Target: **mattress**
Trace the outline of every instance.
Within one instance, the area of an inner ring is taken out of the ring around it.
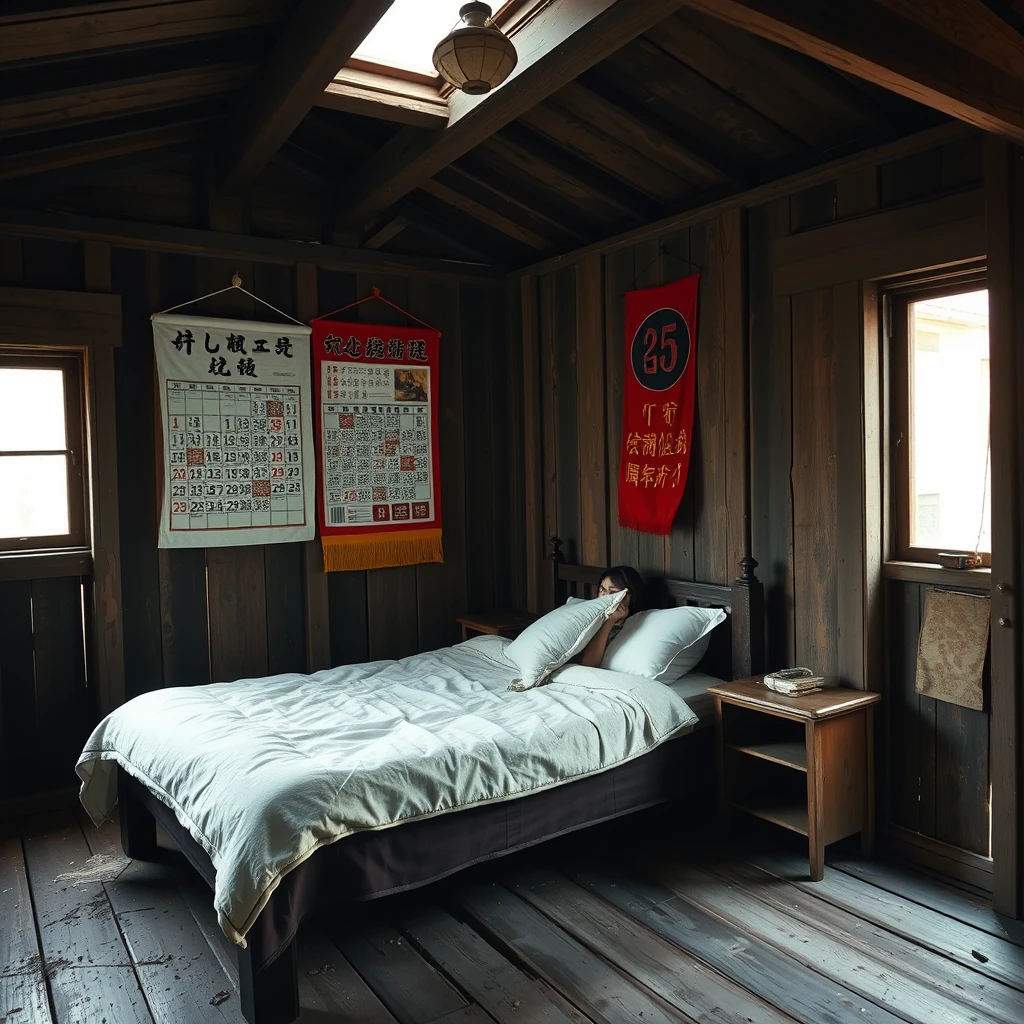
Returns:
[[[215,904],[224,934],[239,944],[283,878],[319,849],[363,832],[410,825],[441,815],[535,795],[634,761],[697,723],[698,718],[674,690],[647,679],[572,664],[557,671],[547,685],[521,693],[507,690],[520,671],[504,657],[504,644],[492,637],[479,637],[455,647],[403,659],[334,668],[310,676],[293,674],[228,683],[152,690],[117,709],[94,730],[78,762],[83,805],[97,824],[110,811],[115,799],[114,765],[129,773],[170,808],[215,867]]]

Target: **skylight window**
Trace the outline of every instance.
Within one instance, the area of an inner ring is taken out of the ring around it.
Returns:
[[[432,55],[435,47],[459,22],[459,10],[465,0],[396,0],[353,54],[355,58],[385,66],[433,76],[436,72],[432,63]],[[501,6],[492,2],[492,9]]]

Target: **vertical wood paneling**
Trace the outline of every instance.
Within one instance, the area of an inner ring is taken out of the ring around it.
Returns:
[[[556,533],[565,543],[566,557],[572,561],[579,561],[580,530],[578,386],[577,369],[576,281],[574,268],[568,267],[553,273],[553,311],[551,329],[547,344],[553,351],[552,417],[557,448],[557,508]]]
[[[878,169],[872,166],[841,177],[836,182],[836,213],[838,220],[870,212],[878,207]]]
[[[989,856],[989,713],[936,701],[935,737],[937,799],[936,804],[935,837],[939,840],[984,856]]]
[[[32,580],[31,587],[35,672],[34,726],[36,753],[34,782],[44,789],[70,786],[75,783],[74,765],[81,747],[91,729],[90,696],[86,681],[83,627],[82,584],[78,577]]]
[[[723,398],[725,417],[725,476],[726,480],[727,558],[720,581],[725,582],[740,574],[739,562],[750,550],[750,527],[749,374],[746,266],[746,220],[744,211],[737,209],[722,214],[722,258],[720,271],[723,283]]]
[[[554,275],[546,274],[539,280],[540,397],[543,446],[541,455],[543,495],[544,552],[546,556],[548,541],[558,534],[558,460],[559,450],[557,440],[556,374],[555,347],[550,343],[554,330]],[[541,609],[550,608],[553,600],[553,585],[546,564],[541,564]]]
[[[24,283],[30,287],[63,290],[84,290],[85,284],[83,250],[82,243],[33,238],[24,238],[22,247]]]
[[[863,443],[863,334],[861,287],[858,281],[833,288],[833,334],[835,341],[835,374],[834,417],[836,425],[836,511],[837,515],[836,598],[837,667],[839,679],[844,685],[867,689],[864,661],[864,528],[865,506],[863,483],[864,460]]]
[[[504,298],[505,314],[505,332],[503,348],[506,356],[502,373],[507,375],[508,418],[504,426],[509,463],[503,477],[509,493],[508,508],[509,516],[507,556],[510,563],[510,589],[508,605],[519,610],[526,607],[525,565],[526,555],[526,524],[525,501],[526,496],[524,443],[525,435],[524,408],[522,326],[522,303],[520,299],[518,283],[507,281]]]
[[[441,457],[441,480],[444,563],[416,566],[416,579],[419,645],[421,650],[431,650],[457,641],[460,635],[455,617],[467,609],[467,554],[464,521],[466,505],[465,448],[463,409],[463,366],[458,284],[414,280],[409,283],[409,304],[418,315],[441,331],[439,437]]]
[[[216,547],[207,549],[210,663],[211,681],[218,682],[266,675],[268,671],[268,615],[263,548],[247,546],[243,547]]]
[[[936,730],[937,700],[918,694],[918,733],[919,741],[918,760],[918,795],[919,807],[918,830],[929,837],[935,837],[937,789],[936,752]],[[918,636],[923,619],[925,586],[913,585],[917,606]],[[914,687],[916,680],[916,655],[910,676],[910,686]]]
[[[577,433],[579,440],[580,560],[586,565],[604,565],[608,564],[608,493],[609,485],[607,448],[608,442],[605,391],[605,342],[603,318],[603,268],[601,255],[595,254],[583,258],[576,267],[576,328],[578,407]]]
[[[483,335],[487,338],[490,355],[487,373],[491,398],[488,411],[490,424],[491,447],[489,453],[490,464],[485,478],[492,494],[492,537],[505,539],[500,545],[490,541],[487,546],[493,550],[494,566],[494,608],[510,608],[511,580],[510,554],[512,465],[508,435],[509,413],[513,384],[507,369],[506,322],[504,304],[504,289],[489,286],[483,290],[484,306]]]
[[[194,685],[210,682],[210,660],[205,549],[159,549],[158,554],[161,626],[165,685]],[[150,253],[149,258],[150,310],[159,310],[193,299],[198,295],[195,260],[185,256]],[[155,371],[151,371],[146,417],[153,430],[151,451],[158,457],[161,449],[159,413],[155,392]],[[154,495],[159,486],[154,482]],[[140,381],[136,386],[145,387]]]
[[[792,475],[793,503],[796,660],[834,679],[838,660],[836,629],[837,467],[837,431],[835,401],[835,345],[832,289],[824,289],[792,297],[793,462]]]
[[[892,582],[888,584],[890,595],[888,603],[890,611],[888,634],[890,677],[888,712],[890,721],[889,812],[893,823],[917,832],[920,824],[920,715],[919,698],[914,688],[917,642],[920,626],[919,594],[917,585]]]
[[[13,796],[29,790],[33,782],[32,771],[37,749],[35,730],[31,726],[35,721],[35,678],[31,583],[27,581],[0,582],[0,620],[3,624],[3,640],[0,644],[0,725],[3,744],[3,777],[0,789],[6,796]]]
[[[122,604],[121,609],[126,697],[130,697],[164,685],[162,627],[157,548],[157,503],[155,419],[153,408],[155,371],[149,314],[153,308],[148,297],[147,255],[143,252],[117,248],[112,253],[112,289],[122,297],[122,347],[115,352],[115,382],[117,459],[123,478],[119,491],[119,510]]]
[[[88,354],[87,386],[90,395],[87,403],[93,458],[102,463],[93,483],[91,522],[94,571],[91,583],[91,660],[99,714],[107,714],[125,700],[125,685],[121,607],[121,571],[119,543],[118,481],[114,352],[113,345],[93,348]],[[112,289],[111,247],[107,242],[84,242],[85,284],[90,291],[109,293]]]
[[[792,439],[792,387],[791,302],[787,296],[774,296],[771,253],[773,239],[788,232],[788,202],[782,200],[750,210],[748,272],[750,302],[750,350],[752,553],[759,563],[758,573],[765,587],[767,666],[771,668],[793,665],[794,637],[793,598]]]
[[[728,552],[728,517],[726,475],[725,344],[725,309],[727,302],[723,272],[723,244],[721,219],[690,229],[690,259],[698,266],[705,268],[700,296],[697,356],[696,407],[690,474],[687,490],[692,492],[694,549],[693,578],[700,580],[725,580],[729,579]]]
[[[489,290],[477,285],[463,285],[460,289],[460,321],[462,328],[462,379],[464,390],[465,478],[476,483],[466,487],[464,526],[469,557],[467,567],[468,603],[472,609],[492,610],[499,601],[496,579],[496,522],[495,493],[489,481],[499,459],[495,446],[495,397],[486,382],[491,381],[497,354]]]
[[[540,348],[540,314],[537,279],[527,275],[521,281],[521,309],[523,394],[525,555],[526,608],[535,613],[541,611],[542,591],[544,505],[543,471]]]
[[[622,411],[624,372],[624,293],[633,286],[636,271],[634,249],[628,248],[611,253],[605,260],[605,298],[604,317],[606,345],[607,417],[609,509],[609,563],[636,565],[638,560],[637,533],[618,525],[618,489],[622,444]]]

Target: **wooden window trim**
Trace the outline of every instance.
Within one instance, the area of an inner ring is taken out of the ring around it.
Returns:
[[[86,422],[84,353],[79,351],[33,350],[0,348],[0,368],[62,369],[64,376],[64,398],[66,433],[66,448],[54,453],[67,455],[67,490],[70,533],[64,535],[27,537],[23,539],[0,538],[0,557],[16,554],[23,556],[49,554],[56,552],[88,552],[90,548],[89,483],[88,467],[89,463]]]
[[[940,549],[915,546],[910,543],[910,435],[911,374],[909,332],[909,306],[913,302],[928,298],[944,296],[987,286],[987,276],[983,266],[973,265],[888,286],[883,289],[887,317],[891,391],[890,418],[890,456],[893,469],[890,500],[895,531],[895,562],[937,564]],[[981,552],[982,568],[991,566],[991,552]]]

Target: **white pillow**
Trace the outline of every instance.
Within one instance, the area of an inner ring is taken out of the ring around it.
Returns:
[[[609,643],[601,664],[601,668],[642,676],[669,684],[676,681],[696,666],[704,655],[709,644],[711,630],[727,618],[724,610],[680,605],[674,608],[649,610],[636,613],[627,619],[618,633]]]
[[[513,662],[521,673],[521,678],[515,679],[509,685],[509,690],[526,690],[542,684],[552,672],[576,656],[586,645],[626,595],[624,591],[587,601],[579,601],[558,607],[535,621],[505,648],[505,657]]]

